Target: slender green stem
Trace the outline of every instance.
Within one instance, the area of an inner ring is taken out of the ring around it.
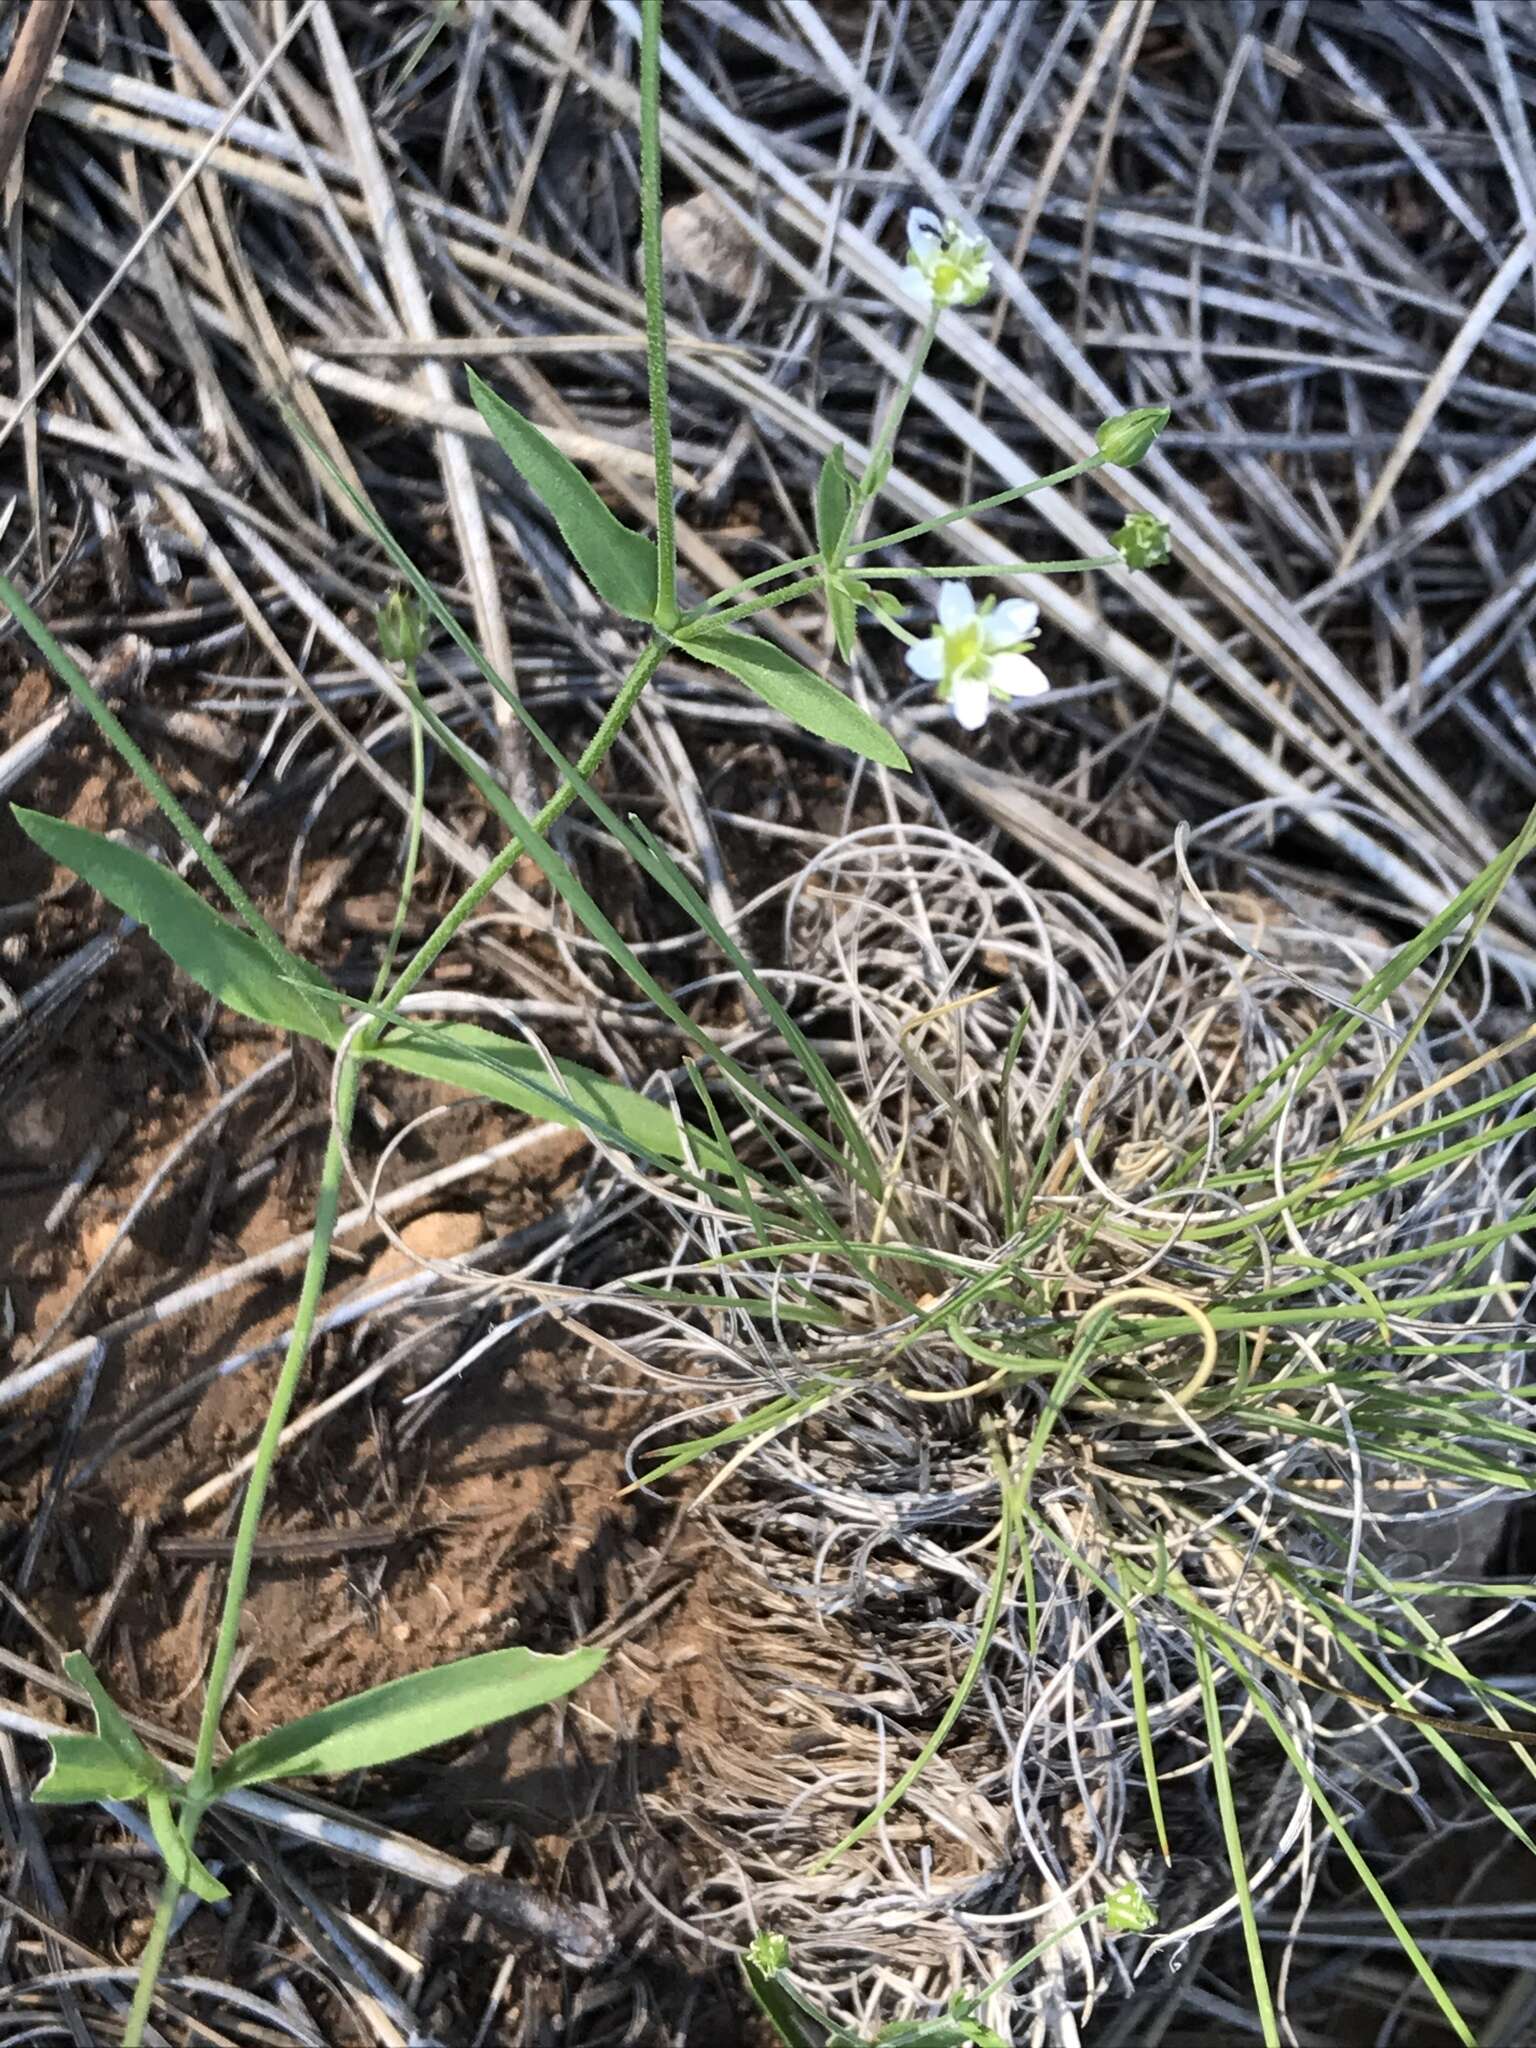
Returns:
[[[803,577],[806,571],[817,567],[821,561],[820,555],[812,554],[775,564],[748,577],[722,591],[716,593],[683,616],[676,631],[685,632],[689,626],[707,618],[713,623],[717,608],[728,605],[745,593],[758,590],[776,578]]]
[[[1064,574],[1120,566],[1123,560],[1116,552],[1098,557],[1042,561],[1013,561],[977,563],[938,567],[859,569],[859,579],[867,582],[930,579],[935,580],[1013,574]]]
[[[323,1289],[343,1183],[345,1148],[357,1095],[357,1062],[348,1056],[340,1069],[336,1112],[326,1150],[310,1248],[289,1343],[258,1444],[234,1540],[217,1638],[206,1684],[188,1793],[179,1824],[190,1849],[212,1794],[214,1754],[225,1693],[233,1665],[261,1515],[281,1439],[299,1383]],[[123,2048],[139,2048],[165,1953],[180,1885],[167,1869],[152,1930],[142,1957]]]
[[[1084,1911],[1040,1941],[982,1990],[966,2000],[972,2012],[979,2012],[985,2002],[1016,1979],[1022,1972],[1082,1927],[1103,1916],[1108,1910],[1107,1901],[1100,1901]]]
[[[388,1016],[420,982],[458,932],[522,856],[522,845],[514,841],[497,855],[478,878],[460,896],[403,971],[383,1005],[384,1017],[376,1021],[375,1034],[388,1020]],[[588,781],[603,762],[667,649],[659,640],[647,645],[618,691],[593,738],[578,758],[577,773]],[[574,800],[577,793],[574,783],[564,781],[534,819],[533,831],[543,836]]]
[[[849,512],[834,558],[840,560],[847,543],[856,538],[868,510],[889,466],[888,459],[919,378],[931,351],[941,308],[936,301],[930,308],[915,346],[901,386],[886,412]]]
[[[1002,1506],[998,1555],[976,1641],[965,1669],[942,1716],[914,1760],[876,1804],[837,1844],[817,1857],[808,1867],[808,1875],[818,1874],[880,1824],[893,1807],[902,1800],[938,1752],[961,1715],[991,1647],[1000,1615],[1016,1538],[1015,1494],[1000,1454],[993,1452],[1000,1480]]]
[[[955,510],[888,533],[852,543],[845,551],[849,558],[920,538],[950,525],[1063,484],[1103,466],[1108,458],[1097,452],[1092,456],[1026,484],[1009,488]],[[716,609],[731,604],[744,593],[756,590],[778,578],[800,577],[819,563],[820,555],[810,554],[782,562],[757,572],[691,610],[680,622],[679,631],[707,616],[713,619]]]
[[[324,1286],[343,1184],[345,1149],[357,1100],[360,1056],[470,916],[521,855],[520,845],[506,847],[456,902],[403,971],[381,1005],[382,1014],[366,1027],[340,1066],[335,1115],[324,1159],[313,1232],[289,1344],[258,1445],[235,1537],[216,1643],[205,1692],[192,1773],[180,1825],[190,1847],[211,1797],[214,1753],[224,1698],[238,1643],[239,1629],[265,1497],[306,1357]],[[140,2048],[181,1887],[168,1871],[151,1934],[142,1957],[125,2048]],[[655,641],[639,657],[577,765],[584,779],[598,768],[666,651]],[[540,811],[534,827],[542,836],[575,797],[574,787],[566,782]],[[420,848],[415,828],[407,858],[407,888]],[[421,805],[417,803],[414,827],[419,829]]]
[[[676,596],[676,547],[661,232],[660,53],[661,38],[661,0],[642,0],[640,105],[642,237],[646,314],[648,390],[655,478],[658,572],[656,623],[664,631],[670,631],[678,619]]]
[[[425,756],[423,724],[414,696],[409,708],[411,748],[412,806],[400,888],[393,921],[372,990],[372,1000],[377,1003],[388,986],[410,908],[419,864],[425,796]],[[414,693],[416,686],[416,671],[413,663],[407,670],[405,678],[407,688]]]
[[[214,1752],[225,1693],[235,1656],[242,1613],[263,1506],[279,1446],[306,1359],[310,1335],[324,1285],[343,1184],[345,1145],[357,1097],[358,1069],[355,1059],[344,1059],[339,1073],[336,1112],[324,1157],[313,1232],[291,1335],[257,1447],[234,1539],[219,1628],[207,1679],[188,1794],[192,1807],[206,1802],[211,1788]]]
[[[898,639],[906,646],[911,647],[919,645],[925,636],[913,632],[899,621],[878,610],[866,614],[868,623]]]
[[[694,621],[707,624],[711,628],[728,625],[741,618],[797,600],[804,596],[820,591],[823,586],[821,577],[809,577],[769,592],[757,593],[743,602],[723,611],[710,613],[706,621]],[[686,632],[681,632],[678,643],[686,649]]]
[[[1108,458],[1100,451],[1090,457],[1022,485],[1011,487],[957,509],[896,531],[854,543],[847,551],[851,555],[905,543],[953,524],[1060,485],[1104,466]]]
[[[164,1875],[152,1927],[140,1959],[138,1976],[123,2038],[123,2048],[142,2048],[143,2037],[150,2015],[180,1893],[180,1887],[168,1868]]]
[[[1119,565],[1121,557],[1113,554],[1100,557],[1058,561],[1026,561],[966,565],[950,568],[893,568],[859,571],[860,577],[868,582],[952,578],[984,575],[1069,573]],[[686,649],[688,625],[706,623],[711,627],[731,625],[734,621],[798,600],[823,589],[821,577],[806,577],[768,591],[760,591],[722,611],[712,611],[703,616],[691,613],[678,629],[678,643]]]

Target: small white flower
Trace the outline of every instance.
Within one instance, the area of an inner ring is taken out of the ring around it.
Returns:
[[[960,725],[973,730],[983,726],[994,697],[1017,699],[1038,695],[1049,689],[1048,677],[1025,652],[1038,626],[1038,606],[1026,600],[1012,599],[978,608],[969,587],[957,580],[944,582],[940,593],[937,625],[929,638],[908,649],[905,663],[914,674],[937,685],[940,701],[948,700]]]
[[[954,219],[942,220],[930,210],[918,208],[908,214],[909,261],[903,273],[903,284],[909,295],[925,307],[972,306],[985,295],[991,276],[991,253],[984,239],[972,236]]]

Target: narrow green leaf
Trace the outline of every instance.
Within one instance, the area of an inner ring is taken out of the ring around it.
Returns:
[[[139,1739],[111,1697],[85,1654],[76,1650],[65,1657],[64,1664],[66,1675],[86,1692],[91,1703],[98,1737],[111,1748],[121,1761],[144,1782],[159,1783],[162,1777],[160,1767]]]
[[[852,489],[842,448],[839,444],[828,452],[819,475],[815,503],[815,524],[817,541],[823,561],[833,569],[839,564],[852,498]]]
[[[228,1007],[249,1018],[336,1045],[342,1036],[343,1022],[340,1001],[308,964],[289,955],[290,976],[285,976],[256,939],[221,919],[176,873],[145,856],[102,835],[14,804],[11,811],[22,831],[45,852],[85,880],[119,910],[140,922],[179,968]]]
[[[1226,1755],[1226,1740],[1205,1631],[1197,1625],[1191,1635],[1207,1730],[1212,1775],[1229,1864],[1238,1903],[1250,1974],[1265,2048],[1280,2048],[1280,2037],[1256,1919]]]
[[[1164,1863],[1171,1865],[1172,1861],[1155,1759],[1138,1625],[1128,1609],[1124,1617],[1124,1636],[1131,1682],[1139,1752],[1143,1769],[1149,1809]]]
[[[914,1760],[867,1814],[835,1844],[811,1863],[808,1874],[817,1875],[876,1828],[908,1792],[943,1745],[961,1715],[990,1650],[998,1626],[1017,1534],[1017,1502],[1027,1496],[1027,1484],[1015,1488],[1006,1469],[998,1459],[1002,1498],[1002,1512],[997,1559],[975,1645],[946,1708]]]
[[[517,470],[552,516],[574,559],[600,596],[619,613],[638,620],[654,621],[657,606],[658,556],[654,542],[622,524],[572,462],[537,427],[496,394],[471,368],[467,376],[473,401],[497,441]]]
[[[846,1382],[822,1379],[811,1382],[809,1388],[798,1393],[775,1396],[745,1416],[706,1437],[660,1448],[660,1462],[634,1481],[635,1486],[650,1486],[721,1448],[752,1439],[805,1418],[843,1391]]]
[[[742,1968],[753,2000],[772,2026],[784,2048],[830,2048],[829,2036],[834,2035],[834,2024],[810,2007],[777,1973],[770,1973],[760,1968],[750,1955],[743,1955]]]
[[[110,1800],[129,1801],[142,1797],[147,1783],[141,1772],[127,1762],[113,1745],[98,1736],[61,1735],[50,1738],[51,1769],[32,1795],[36,1804],[77,1804]]]
[[[932,2020],[897,2022],[885,2027],[875,2038],[875,2048],[1007,2048],[1000,2036],[977,2021],[964,2018],[947,2017]]]
[[[206,1902],[217,1902],[229,1898],[228,1889],[200,1860],[179,1829],[174,1818],[168,1793],[163,1788],[150,1788],[144,1797],[152,1832],[170,1873],[181,1887]]]
[[[685,1155],[679,1119],[669,1105],[654,1101],[569,1060],[555,1060],[558,1083],[535,1048],[478,1025],[455,1022],[412,1027],[374,1047],[368,1057],[423,1077],[442,1081],[572,1129],[595,1130],[625,1149],[652,1160],[678,1161]],[[725,1166],[718,1147],[703,1132],[689,1132],[694,1155],[706,1164]]]
[[[702,625],[692,630],[681,644],[695,657],[736,677],[771,706],[808,731],[889,767],[907,769],[907,757],[888,732],[839,690],[805,668],[771,642],[729,629]]]
[[[1331,1804],[1303,1751],[1298,1747],[1286,1722],[1276,1711],[1262,1687],[1235,1658],[1228,1657],[1229,1665],[1252,1699],[1370,1898],[1463,2048],[1477,2048],[1476,2039],[1354,1841],[1349,1824]]]
[[[216,1770],[213,1789],[219,1797],[239,1787],[297,1775],[332,1775],[377,1766],[457,1738],[477,1728],[517,1715],[556,1700],[588,1681],[603,1664],[606,1652],[587,1648],[561,1655],[547,1655],[516,1647],[467,1658],[389,1682],[304,1717],[242,1745]]]
[[[0,574],[0,603],[9,611],[45,661],[106,738],[170,822],[184,844],[194,850],[211,879],[276,962],[285,949],[238,881],[93,685],[8,578]],[[322,455],[322,465],[348,498],[356,495]],[[359,500],[365,519],[378,517]]]
[[[856,645],[857,629],[857,609],[853,599],[843,581],[833,578],[827,581],[826,594],[828,609],[840,658],[846,663],[851,660]]]

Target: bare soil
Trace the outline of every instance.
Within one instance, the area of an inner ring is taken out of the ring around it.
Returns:
[[[719,1635],[701,1612],[688,1535],[652,1505],[624,1498],[624,1447],[642,1411],[593,1385],[583,1347],[535,1327],[476,1365],[416,1429],[393,1376],[340,1406],[284,1453],[270,1502],[223,1733],[233,1742],[386,1679],[513,1641],[551,1650],[623,1621],[623,1646],[580,1700],[348,1789],[365,1812],[455,1854],[592,1904],[614,1865],[606,1834],[641,1827],[639,1795],[677,1769],[686,1742],[721,1739],[708,1672]],[[42,1552],[0,1611],[0,1650],[24,1661],[13,1698],[58,1719],[59,1695],[23,1677],[85,1643],[119,1701],[174,1736],[194,1732],[239,1487],[230,1476],[258,1435],[279,1361],[275,1349],[220,1377],[216,1370],[286,1331],[300,1261],[111,1344],[84,1415],[73,1414],[80,1374],[56,1377],[9,1415],[0,1445],[0,1547],[15,1561],[62,1470]],[[13,1365],[64,1315],[148,1177],[222,1094],[282,1049],[274,1035],[213,1009],[139,934],[121,944],[73,1010],[9,1080],[0,1132],[0,1281],[14,1312]],[[188,1281],[232,1268],[306,1231],[326,1112],[321,1081],[300,1057],[251,1093],[182,1163],[118,1247],[68,1334],[90,1334]],[[754,2039],[729,1977],[677,1956],[670,1963],[628,1954],[582,1980],[545,1955],[524,1954],[487,2041],[607,2041],[620,2004],[668,2014],[668,2031],[631,2037],[725,2043]],[[424,1261],[458,1257],[543,1216],[575,1183],[582,1148],[562,1133],[544,1148],[393,1216],[409,1253],[377,1230],[349,1235],[334,1261],[327,1306]],[[445,2045],[470,2040],[509,1947],[504,1935],[447,1921],[436,1900],[359,1891],[355,1874],[307,1859],[307,1876],[419,1958],[419,2009]],[[18,995],[117,918],[87,890],[51,868],[6,818],[0,826],[0,907],[42,897],[2,970]],[[97,772],[84,735],[13,795],[94,830],[154,829],[135,784]],[[76,1931],[107,1956],[136,1954],[152,1903],[150,1860],[123,1836],[116,1882],[93,1888]],[[391,1161],[386,1188],[496,1143],[517,1128],[511,1113],[459,1102],[452,1114],[424,1124]],[[378,1336],[339,1332],[317,1345],[296,1409],[301,1414],[398,1338],[395,1326]],[[370,1098],[357,1146],[364,1171],[402,1122],[450,1096],[405,1081]],[[414,1383],[451,1358],[477,1324],[449,1309],[418,1317],[419,1341],[398,1371]],[[55,701],[46,678],[28,672],[0,716],[4,744],[30,729]],[[100,1829],[50,1814],[45,1827],[61,1873],[100,1851]],[[71,1171],[104,1131],[116,1134],[104,1161],[62,1226],[47,1222]],[[205,1911],[183,1935],[212,1962],[225,1937]],[[148,1436],[120,1445],[145,1415],[207,1376]],[[322,958],[354,942],[334,910],[315,934]]]

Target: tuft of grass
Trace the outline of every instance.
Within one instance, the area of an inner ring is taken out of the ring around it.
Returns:
[[[1132,969],[1096,933],[1091,976],[1069,919],[940,831],[879,827],[834,843],[782,889],[793,1009],[721,929],[716,936],[783,1053],[763,1066],[783,1105],[775,1119],[700,1063],[737,1198],[673,1211],[677,1248],[665,1266],[603,1290],[641,1319],[629,1355],[664,1386],[714,1404],[707,1430],[647,1429],[634,1450],[637,1484],[660,1485],[698,1464],[714,1468],[700,1501],[765,1636],[741,1705],[821,1740],[813,1764],[793,1754],[757,1759],[735,1862],[745,1912],[814,1945],[805,1967],[851,2028],[850,1984],[906,1984],[909,2016],[927,1994],[889,1941],[884,1917],[894,1882],[913,1951],[958,1973],[971,1946],[944,1922],[1015,1855],[1034,1873],[1015,1899],[1022,1920],[1128,1869],[1151,1891],[1217,1848],[1231,1874],[1156,1938],[1170,1944],[1230,1918],[1243,1929],[1263,2038],[1283,2039],[1284,2005],[1259,1948],[1262,1907],[1336,1838],[1397,1938],[1408,1932],[1377,1875],[1366,1876],[1344,1819],[1375,1730],[1424,1743],[1525,1852],[1526,1827],[1463,1753],[1471,1740],[1536,1747],[1431,1618],[1444,1567],[1388,1571],[1397,1525],[1422,1533],[1536,1488],[1536,1427],[1520,1390],[1526,1353],[1515,1254],[1530,1219],[1503,1195],[1533,1112],[1528,1081],[1468,1052],[1456,994],[1473,945],[1536,838],[1534,818],[1469,888],[1363,983],[1235,957],[1198,923]],[[1101,1950],[1085,1935],[1053,1982],[1002,1993],[984,2018],[1004,2031],[1017,1999],[1092,2000]],[[808,1707],[796,1680],[818,1629],[845,1646],[836,1732]],[[884,1671],[905,1706],[862,1705],[855,1659]],[[1087,1833],[1068,1857],[1047,1816],[1075,1800]],[[1410,1937],[1403,1951],[1448,2021],[1455,2003]],[[959,1774],[985,1819],[962,1826],[946,1808]],[[796,1054],[813,1017],[822,1055],[813,1080]],[[1439,1680],[1479,1702],[1476,1717],[1438,1699]]]

